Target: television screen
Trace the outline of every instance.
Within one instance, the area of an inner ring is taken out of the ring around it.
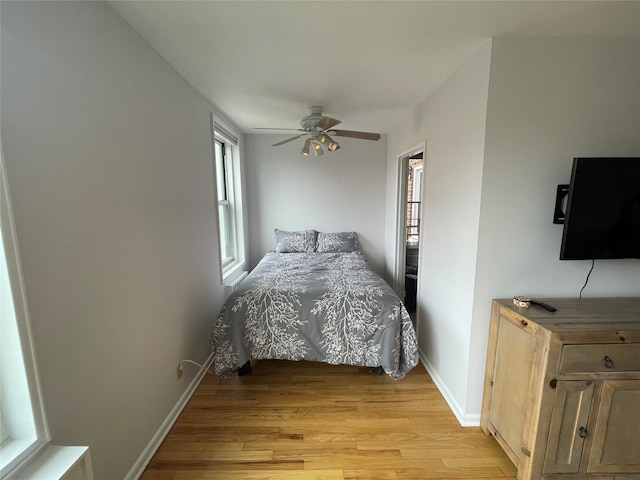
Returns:
[[[640,158],[574,158],[565,217],[560,256],[560,260],[640,258]]]

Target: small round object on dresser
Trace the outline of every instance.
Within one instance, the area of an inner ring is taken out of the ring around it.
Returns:
[[[531,299],[527,297],[523,296],[514,296],[513,299],[513,304],[518,307],[521,308],[529,308],[531,304]]]

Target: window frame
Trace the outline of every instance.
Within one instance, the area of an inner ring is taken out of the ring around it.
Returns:
[[[10,381],[6,378],[15,375],[21,375],[21,387],[12,382],[12,387],[20,390],[8,394],[3,385],[2,416],[12,417],[9,422],[3,422],[3,426],[8,432],[5,439],[0,446],[0,477],[10,479],[17,475],[50,445],[50,435],[46,419],[31,330],[26,293],[21,266],[20,257],[3,152],[0,144],[1,159],[0,164],[0,237],[3,250],[2,261],[6,263],[7,284],[2,279],[3,287],[8,289],[2,295],[11,298],[12,304],[3,313],[2,323],[7,322],[11,329],[15,326],[12,338],[2,340],[11,342],[8,348],[3,344],[0,368],[3,383]],[[20,362],[23,368],[15,364]],[[28,435],[23,432],[29,430]]]
[[[232,214],[232,204],[230,200],[230,184],[232,180],[227,163],[229,163],[228,144],[216,135],[214,139],[216,162],[216,184],[218,211],[218,222],[221,260],[223,271],[235,262],[237,258],[236,246],[234,237],[235,225],[235,220]]]
[[[240,150],[240,144],[237,134],[212,114],[212,137],[214,164],[214,185],[216,194],[218,238],[220,245],[221,279],[223,284],[231,284],[234,278],[240,274],[245,265],[245,255],[243,201]],[[221,182],[219,177],[221,173],[224,177]],[[220,192],[221,188],[225,191]]]

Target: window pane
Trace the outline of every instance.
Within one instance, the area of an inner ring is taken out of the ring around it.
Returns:
[[[4,470],[6,466],[34,443],[37,439],[37,432],[22,350],[8,269],[8,265],[3,243],[0,236],[0,329],[3,333],[0,337],[0,379],[1,383],[0,394],[0,426],[2,443],[0,447],[0,469]]]
[[[230,219],[228,202],[220,202],[219,205],[220,239],[221,252],[223,264],[228,258],[233,257],[233,249],[230,240],[231,234],[230,236],[231,231],[229,223]]]
[[[217,195],[218,201],[228,199],[227,194],[225,165],[224,154],[224,145],[220,142],[216,140],[215,143],[215,153],[216,173],[217,191]]]

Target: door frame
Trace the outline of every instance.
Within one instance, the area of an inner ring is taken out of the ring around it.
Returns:
[[[408,163],[409,158],[421,152],[423,155],[423,165],[426,165],[426,141],[423,141],[397,154],[397,188],[395,238],[395,252],[393,278],[393,290],[403,299],[405,294],[406,250],[406,214],[407,192]],[[421,201],[424,196],[424,175],[423,177],[423,186],[421,194]],[[423,202],[421,202],[420,208],[422,215]],[[420,271],[418,267],[418,276]]]

